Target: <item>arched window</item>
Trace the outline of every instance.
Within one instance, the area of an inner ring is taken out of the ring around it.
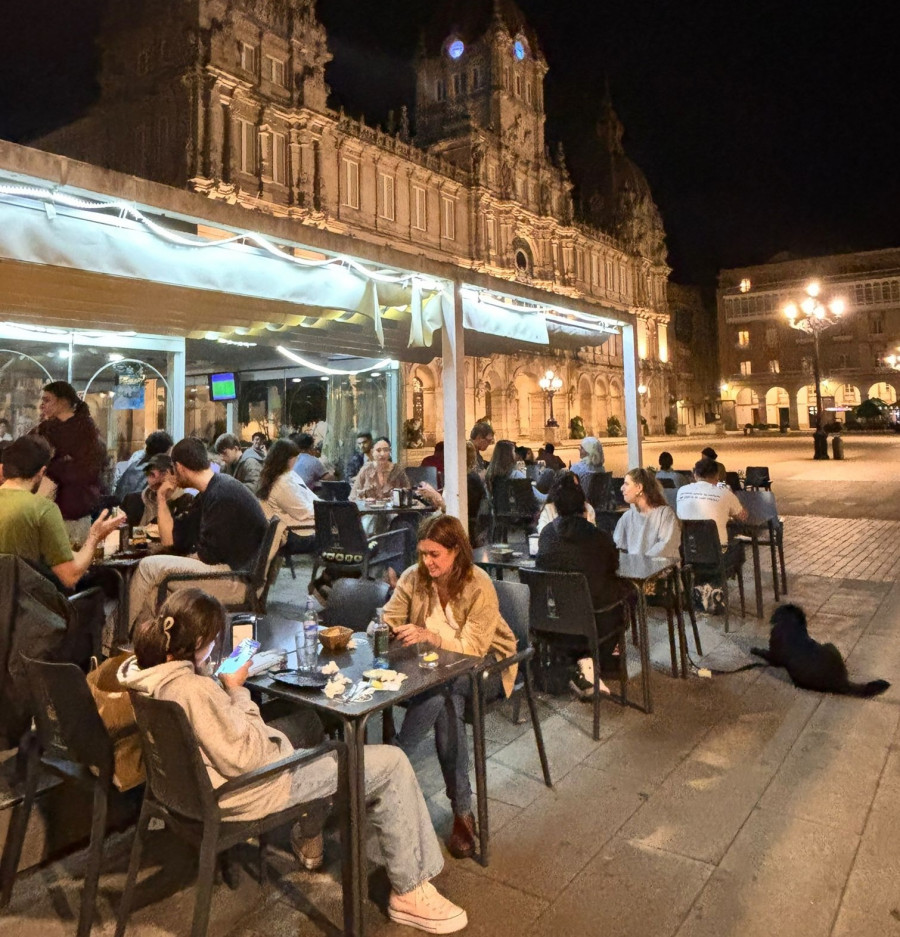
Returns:
[[[417,376],[413,380],[413,398],[412,417],[418,419],[424,423],[424,389],[422,381]]]

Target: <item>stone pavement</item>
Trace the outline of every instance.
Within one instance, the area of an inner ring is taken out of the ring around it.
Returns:
[[[845,560],[822,561],[822,576],[799,573],[796,551],[831,538],[836,528],[825,518],[805,530],[789,519],[790,599],[806,608],[815,637],[837,643],[858,678],[884,677],[895,684],[885,695],[868,701],[797,691],[780,670],[760,669],[683,682],[654,672],[655,714],[604,704],[601,741],[590,738],[590,705],[564,699],[545,699],[540,708],[554,782],[552,791],[543,786],[530,724],[513,726],[505,709],[490,715],[488,727],[492,859],[488,868],[449,859],[437,885],[468,909],[472,936],[594,934],[612,937],[772,937],[879,937],[900,934],[900,588],[860,569],[854,577],[840,576]],[[329,837],[325,872],[299,873],[286,855],[278,863],[283,874],[265,895],[246,872],[236,892],[220,884],[215,894],[212,934],[236,937],[296,937],[340,933],[337,843]],[[54,937],[73,933],[84,853],[21,877],[13,897],[12,915],[0,918],[1,937]],[[153,937],[188,933],[194,860],[162,831],[153,834],[153,851],[130,933]],[[94,933],[109,935],[123,882],[131,832],[110,835]],[[439,833],[446,834],[450,818],[432,745],[426,743],[413,759]],[[390,924],[382,910],[387,887],[382,874],[372,875],[368,933],[388,937],[412,932]],[[880,537],[897,554],[896,528],[866,530],[865,543]],[[740,633],[765,637],[766,624],[732,617]],[[279,583],[282,596],[300,591],[289,577]]]

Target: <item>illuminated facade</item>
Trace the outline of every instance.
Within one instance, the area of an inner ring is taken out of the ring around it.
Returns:
[[[594,313],[632,312],[637,316],[643,413],[654,432],[673,411],[664,231],[645,178],[623,152],[621,126],[606,95],[598,122],[597,167],[583,218],[575,218],[570,180],[561,149],[552,158],[545,143],[543,79],[548,68],[536,36],[512,2],[468,2],[460,15],[432,21],[418,53],[414,138],[405,112],[389,133],[329,108],[325,69],[332,56],[311,0],[199,0],[191,5],[164,0],[120,0],[110,5],[101,39],[103,54],[100,101],[86,116],[35,142],[37,146],[94,164],[152,179],[305,225],[491,275],[583,302]],[[565,382],[555,404],[563,438],[570,418],[581,415],[586,431],[605,436],[610,416],[624,423],[622,341],[615,335],[601,347],[530,355],[493,354],[466,359],[466,420],[490,416],[498,436],[537,441],[544,435],[546,397],[537,383],[549,367]],[[440,366],[438,362],[402,365],[406,414],[421,419],[427,443],[441,434]]]
[[[732,428],[763,423],[805,429],[815,425],[815,390],[813,384],[813,338],[790,327],[783,307],[802,298],[808,282],[818,281],[823,294],[844,299],[845,309],[840,322],[821,335],[820,350],[824,420],[845,419],[843,408],[855,407],[868,398],[878,398],[896,406],[900,377],[885,359],[900,347],[900,249],[891,249],[785,261],[720,271],[718,297],[718,326],[723,420]]]

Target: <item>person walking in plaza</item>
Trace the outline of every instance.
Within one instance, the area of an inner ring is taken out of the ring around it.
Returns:
[[[122,663],[117,678],[128,690],[180,705],[186,713],[214,789],[246,773],[280,761],[298,748],[312,748],[323,738],[319,718],[302,710],[267,725],[245,685],[251,661],[232,673],[223,674],[217,679],[204,675],[205,666],[226,625],[226,611],[217,599],[193,587],[172,595],[155,616],[141,623],[134,636],[134,655]],[[406,754],[395,747],[382,745],[365,746],[365,788],[367,812],[392,888],[388,903],[388,916],[395,922],[436,934],[452,933],[467,926],[467,913],[440,894],[430,882],[443,868],[443,858],[422,793]],[[277,775],[222,798],[221,805],[231,820],[247,821],[268,816],[293,805],[332,797],[337,791],[337,759],[332,752],[308,764]],[[291,831],[291,846],[301,864],[310,871],[322,867],[324,811],[312,809]]]
[[[482,658],[491,655],[501,660],[515,653],[517,640],[500,613],[496,591],[488,574],[474,565],[471,543],[460,521],[451,515],[435,515],[423,522],[419,530],[419,562],[403,572],[384,610],[384,619],[405,647],[424,642],[434,647]],[[474,855],[475,835],[464,712],[472,684],[466,675],[411,699],[395,743],[409,754],[434,730],[438,757],[455,820],[447,848],[455,858],[465,858]],[[516,667],[505,669],[494,685],[485,687],[486,698],[510,695],[515,683]]]
[[[143,558],[138,565],[130,586],[130,622],[132,626],[153,616],[156,610],[158,585],[171,573],[192,573],[201,581],[203,573],[245,569],[251,564],[265,535],[267,522],[259,502],[244,485],[224,473],[216,474],[211,470],[208,453],[201,440],[186,437],[177,443],[171,453],[175,482],[183,488],[193,488],[199,492],[190,511],[176,524],[165,499],[158,499],[158,523],[161,542],[172,543],[175,551],[186,555],[163,554]],[[202,585],[222,601],[240,601],[244,594],[245,584],[230,581],[207,580]],[[171,589],[185,588],[190,583],[173,583]]]
[[[613,537],[616,546],[625,553],[656,557],[678,558],[680,554],[681,527],[675,513],[668,504],[662,489],[651,472],[641,467],[626,473],[621,490],[625,501],[630,507],[621,517],[616,526]]]
[[[265,456],[259,449],[252,446],[243,451],[237,437],[231,434],[226,433],[219,436],[215,441],[214,448],[216,454],[220,456],[223,466],[223,473],[229,475],[246,487],[251,494],[256,495],[260,473]]]
[[[87,404],[80,399],[71,384],[63,381],[55,381],[43,386],[40,404],[40,423],[30,432],[45,438],[54,452],[46,471],[46,478],[55,485],[54,499],[64,519],[70,540],[79,545],[85,541],[91,526],[91,515],[97,507],[103,492],[102,475],[107,456],[96,425],[91,417]]]

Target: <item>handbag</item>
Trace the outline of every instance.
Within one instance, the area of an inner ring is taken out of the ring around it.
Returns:
[[[110,736],[114,750],[114,771],[113,782],[120,791],[128,790],[144,782],[145,778],[140,737],[130,697],[128,690],[119,683],[117,675],[120,665],[132,655],[122,654],[97,664],[95,659],[91,670],[87,675],[86,680],[93,696],[100,716]]]

